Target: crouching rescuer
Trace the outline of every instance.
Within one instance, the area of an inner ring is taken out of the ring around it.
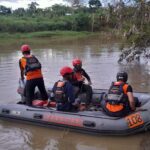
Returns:
[[[133,92],[132,88],[128,83],[127,85],[128,76],[126,72],[119,72],[117,75],[117,81],[112,83],[109,89],[107,94],[104,96],[102,102],[101,100],[101,105],[104,111],[107,115],[115,117],[121,117],[125,116],[136,109],[136,105],[138,107],[140,105],[138,99],[134,98],[133,96]]]
[[[24,82],[24,76],[26,76],[26,83],[24,93],[25,99],[25,103],[30,106],[31,104],[32,106],[32,102],[34,99],[34,94],[36,85],[37,86],[40,92],[42,100],[47,100],[48,98],[44,83],[43,77],[41,69],[41,64],[37,58],[33,55],[31,55],[31,50],[30,46],[25,44],[21,46],[21,49],[23,56],[19,61],[19,63],[21,74],[21,78]]]
[[[78,105],[78,102],[76,98],[75,100],[74,88],[72,84],[71,83],[72,78],[73,76],[73,72],[72,68],[71,68],[67,66],[66,66],[62,68],[61,67],[60,73],[63,78],[55,83],[53,87],[54,99],[56,100],[56,104],[57,110],[62,111],[72,111],[76,109]]]

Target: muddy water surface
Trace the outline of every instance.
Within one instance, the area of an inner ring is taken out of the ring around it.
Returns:
[[[145,64],[119,65],[117,62],[119,54],[119,41],[115,39],[110,39],[97,36],[90,37],[65,41],[60,39],[57,39],[52,41],[49,39],[43,39],[25,40],[25,42],[30,43],[33,50],[33,54],[37,56],[42,64],[43,68],[43,72],[45,83],[47,87],[52,87],[55,81],[61,78],[59,74],[59,70],[62,66],[67,65],[72,66],[71,62],[73,58],[77,57],[81,58],[83,62],[83,66],[90,76],[93,84],[93,88],[109,88],[111,81],[115,80],[116,73],[121,70],[127,71],[129,75],[129,82],[133,87],[135,91],[146,92],[150,92],[150,67]],[[49,129],[30,125],[26,125],[18,123],[12,122],[0,121],[0,150],[71,150],[127,150],[125,149],[134,150],[150,150],[150,144],[149,140],[150,136],[150,132],[127,137],[98,136],[76,133],[71,132],[65,129],[63,130]],[[13,103],[17,102],[20,98],[16,91],[18,86],[18,80],[20,76],[18,65],[18,61],[21,56],[19,49],[24,40],[20,40],[14,44],[6,46],[0,45],[0,103]]]

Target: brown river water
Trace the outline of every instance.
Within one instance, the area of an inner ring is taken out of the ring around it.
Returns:
[[[43,68],[43,73],[46,87],[52,87],[55,81],[56,81],[62,77],[59,74],[59,70],[62,66],[67,65],[72,66],[71,62],[73,58],[78,57],[82,59],[83,63],[83,67],[87,72],[90,76],[92,80],[92,84],[93,88],[102,88],[106,89],[110,86],[111,82],[115,80],[116,74],[118,71],[123,70],[127,71],[129,75],[129,82],[133,87],[135,91],[146,92],[150,92],[150,69],[149,65],[144,63],[138,64],[126,64],[122,65],[117,63],[118,57],[120,53],[119,48],[120,43],[118,39],[112,38],[105,38],[97,36],[89,36],[89,37],[71,40],[55,39],[36,39],[28,40],[22,39],[9,43],[9,41],[0,41],[0,99],[0,103],[14,103],[19,101],[20,97],[16,92],[18,85],[18,80],[20,76],[18,64],[18,59],[22,56],[19,50],[21,44],[25,42],[31,44],[33,54],[37,56],[42,64]],[[0,120],[0,150],[127,150],[150,150],[150,132],[129,136],[124,137],[104,136],[98,136],[86,134],[71,132],[66,129],[50,129],[42,127],[37,126],[5,121]],[[1,44],[2,42],[7,44]]]

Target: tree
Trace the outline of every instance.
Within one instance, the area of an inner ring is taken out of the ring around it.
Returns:
[[[56,4],[52,6],[52,12],[54,16],[63,16],[67,13],[70,13],[70,11],[69,7],[63,6],[65,5],[60,5]]]
[[[96,9],[101,7],[102,5],[100,1],[98,0],[89,0],[89,7],[93,9]]]
[[[150,53],[149,49],[150,45],[150,25],[149,27],[150,21],[150,6],[148,1],[146,0],[133,0],[134,4],[134,7],[132,7],[133,12],[132,16],[129,17],[131,18],[127,18],[126,21],[131,22],[131,23],[128,30],[126,32],[125,37],[127,38],[128,44],[129,42],[131,43],[131,47],[128,49],[123,49],[121,56],[120,54],[119,62],[121,62],[124,60],[128,61],[126,62],[131,62],[137,60],[139,61],[141,56],[144,56],[144,58],[149,59],[150,57]]]
[[[62,0],[65,1],[71,4],[72,7],[78,7],[82,6],[85,2],[85,0]]]
[[[91,18],[91,30],[93,33],[94,29],[95,17],[95,11],[102,6],[100,1],[98,0],[89,0],[89,6],[91,10],[92,13],[93,11]]]
[[[31,4],[28,4],[28,10],[29,14],[30,14],[34,15],[36,13],[37,7],[38,5],[39,7],[39,4],[35,2],[31,2]]]
[[[90,19],[88,14],[84,13],[77,13],[79,14],[75,14],[75,16],[73,24],[73,30],[78,31],[87,31],[89,29],[90,23]]]
[[[38,5],[39,7],[39,4],[35,2],[31,2],[31,4],[28,4],[30,10],[31,10],[35,11],[37,8]]]
[[[14,14],[18,16],[24,16],[26,12],[24,8],[19,8],[15,10],[14,9],[13,14]]]
[[[7,14],[11,14],[11,9],[6,7],[2,5],[0,5],[0,14],[6,15]]]

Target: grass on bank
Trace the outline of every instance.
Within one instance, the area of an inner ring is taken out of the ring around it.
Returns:
[[[40,46],[44,47],[44,45],[52,44],[57,43],[58,43],[58,41],[64,42],[68,41],[67,42],[74,40],[72,41],[82,38],[86,38],[90,36],[94,36],[98,34],[99,33],[85,32],[67,31],[40,31],[40,32],[22,33],[8,33],[0,32],[0,50],[9,49],[10,49],[11,51],[12,47],[17,48],[21,45],[25,43],[27,43],[33,46],[34,47]]]
[[[81,32],[73,31],[40,31],[40,32],[22,33],[13,33],[15,34],[0,32],[0,50],[3,50],[8,49],[12,50],[12,46],[14,49],[18,49],[22,44],[27,43],[33,47],[35,48],[39,47],[43,48],[49,46],[47,45],[51,45],[51,46],[56,44],[60,45],[62,44],[69,43],[69,44],[73,41],[80,41],[81,39],[88,38],[96,38],[102,41],[113,39],[121,39],[119,35],[113,34],[117,32],[91,32],[79,31]]]
[[[46,37],[44,38],[51,37],[49,38],[61,37],[68,38],[66,37],[71,38],[69,37],[77,38],[84,37],[90,35],[95,35],[95,33],[83,31],[82,32],[70,31],[40,31],[42,32],[38,32],[24,33],[4,33],[6,32],[2,33],[1,31],[0,35],[0,39],[4,39],[9,38],[9,39],[13,38],[17,39],[24,38],[41,38]]]

